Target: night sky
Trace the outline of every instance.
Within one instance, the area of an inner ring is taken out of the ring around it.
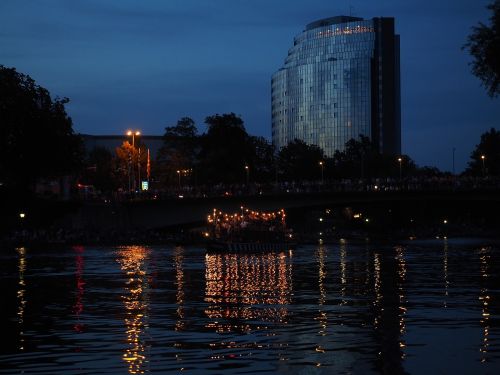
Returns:
[[[67,108],[77,132],[93,134],[121,134],[128,128],[139,128],[146,134],[162,135],[165,127],[174,124],[180,117],[189,116],[196,120],[200,132],[205,130],[204,118],[210,114],[232,112],[242,115],[249,133],[270,139],[271,129],[270,81],[272,73],[281,67],[295,36],[311,21],[337,15],[352,15],[365,18],[384,16],[396,18],[396,30],[401,36],[402,118],[402,150],[420,165],[434,165],[445,170],[452,169],[452,148],[456,147],[456,171],[463,169],[475,144],[479,142],[480,134],[492,127],[500,128],[500,99],[489,99],[479,80],[470,73],[468,53],[460,50],[474,24],[488,21],[487,0],[378,0],[327,1],[323,0],[0,0],[0,63],[28,74],[55,96],[71,98]]]

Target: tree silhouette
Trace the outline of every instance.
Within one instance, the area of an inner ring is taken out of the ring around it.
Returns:
[[[491,25],[487,26],[482,23],[472,28],[472,34],[468,37],[468,41],[463,48],[468,50],[474,59],[471,64],[473,74],[478,77],[486,88],[488,93],[492,97],[496,97],[500,92],[500,0],[494,0],[487,8],[493,12],[490,18]]]
[[[130,189],[140,189],[140,183],[138,174],[139,172],[139,165],[140,163],[141,180],[145,180],[147,164],[147,148],[138,139],[134,146],[127,141],[124,141],[121,146],[115,149],[116,155],[116,169],[119,173],[117,174],[120,184],[124,190],[128,190],[128,181],[130,177]]]
[[[209,116],[204,120],[208,127],[208,131],[202,138],[201,144],[200,163],[198,168],[201,179],[207,183],[244,183],[246,180],[246,165],[252,170],[253,166],[248,164],[252,161],[254,151],[242,119],[233,113]]]
[[[116,190],[120,186],[120,177],[125,173],[117,169],[116,159],[110,151],[102,147],[95,147],[89,154],[85,161],[83,170],[79,180],[82,183],[86,185],[92,185],[99,191],[103,193],[110,193]]]
[[[481,135],[480,143],[475,148],[471,154],[471,159],[468,164],[469,166],[465,173],[478,176],[486,175],[493,176],[500,176],[500,132],[491,127],[490,131],[486,132]]]
[[[323,150],[319,147],[315,145],[310,145],[299,139],[296,139],[281,149],[278,154],[278,162],[279,174],[282,180],[290,181],[313,180],[319,180],[321,177],[321,171],[319,162],[325,160],[325,156]]]
[[[269,143],[266,139],[262,137],[250,136],[248,140],[250,144],[251,155],[249,158],[248,163],[249,167],[252,167],[252,180],[259,182],[269,182],[275,178],[276,170],[275,149],[273,145]]]
[[[359,140],[351,139],[346,143],[344,151],[336,151],[333,158],[334,160],[336,177],[345,178],[365,178],[388,177],[395,177],[399,176],[399,163],[398,159],[401,158],[401,173],[403,177],[413,174],[417,168],[413,160],[408,155],[389,155],[379,153],[377,149],[369,138],[359,134]]]
[[[163,145],[160,149],[156,158],[157,162],[155,170],[155,174],[162,184],[167,186],[176,184],[177,178],[177,171],[192,171],[196,163],[200,140],[197,134],[195,123],[190,117],[184,117],[179,120],[175,126],[166,127],[163,139]]]
[[[79,168],[82,160],[83,150],[81,139],[73,132],[71,119],[65,111],[65,105],[69,99],[52,99],[48,91],[35,83],[33,79],[16,71],[15,68],[6,68],[0,64],[0,175],[4,183],[16,189],[30,189],[39,178],[53,178],[71,174]]]

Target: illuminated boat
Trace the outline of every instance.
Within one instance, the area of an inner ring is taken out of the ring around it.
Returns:
[[[292,231],[286,227],[286,215],[284,209],[274,212],[264,212],[254,211],[240,206],[240,212],[232,213],[227,213],[214,209],[211,215],[208,215],[208,231],[204,233],[208,241],[207,246],[207,251],[240,252],[249,252],[272,251],[288,250],[295,246],[293,235]]]

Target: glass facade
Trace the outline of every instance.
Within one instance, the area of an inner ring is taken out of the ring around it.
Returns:
[[[400,40],[394,35],[393,18],[381,18],[366,20],[360,18],[340,16],[317,21],[307,25],[306,30],[294,38],[294,44],[289,50],[283,67],[273,74],[271,86],[272,106],[272,134],[273,144],[279,149],[295,139],[299,139],[322,148],[327,156],[332,156],[336,150],[343,150],[346,142],[352,138],[356,139],[362,134],[371,138],[379,147],[381,152],[392,153],[400,153],[399,128],[399,55],[399,51],[396,44]],[[381,53],[387,44],[392,44],[392,52],[385,56]],[[387,64],[389,69],[383,69],[384,62],[392,59],[391,64]]]

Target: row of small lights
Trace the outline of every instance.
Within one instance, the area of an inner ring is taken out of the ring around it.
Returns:
[[[356,219],[362,219],[362,213],[355,213],[354,215],[353,213],[353,218]],[[443,219],[443,224],[448,224],[448,220],[447,219]],[[323,222],[324,220],[321,216],[319,219],[319,222]],[[369,218],[365,218],[365,222],[369,222],[370,220]],[[413,223],[415,221],[412,219],[409,220]]]
[[[318,164],[322,169],[325,164],[325,162],[323,161],[319,161]],[[396,160],[400,163],[402,163],[403,159],[404,158],[400,157]],[[250,166],[246,165],[245,164],[244,169],[248,171]],[[484,161],[485,157],[484,155],[483,155],[481,157]],[[179,173],[179,171],[176,172]]]
[[[241,210],[248,214],[266,219],[276,218],[276,216],[281,215],[282,218],[285,218],[286,216],[284,209],[282,209],[277,212],[272,212],[268,213],[264,212],[252,211],[248,209],[244,209],[244,207],[241,207]],[[239,218],[244,219],[244,214],[239,215],[238,213],[230,214],[224,213],[221,211],[217,211],[215,208],[213,211],[213,216],[208,214],[208,220],[211,224],[218,216],[223,216],[226,221],[230,218]]]
[[[141,132],[137,130],[136,131],[128,130],[126,134],[128,136],[140,136],[141,134]],[[401,164],[403,160],[403,158],[402,157],[398,157],[397,161]],[[318,165],[319,164],[322,168],[324,164],[324,161],[319,161]],[[178,170],[177,173],[181,173],[182,172],[186,173],[188,170]],[[484,161],[486,158],[485,154],[481,155],[481,159]],[[248,171],[250,169],[248,165],[246,165],[245,164],[244,169]]]

